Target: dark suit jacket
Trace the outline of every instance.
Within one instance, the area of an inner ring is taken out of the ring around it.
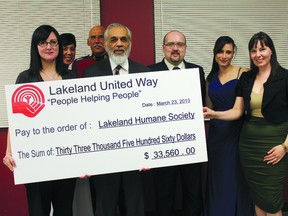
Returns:
[[[113,74],[110,62],[108,58],[91,65],[84,69],[83,73],[83,77],[89,77],[102,76],[113,75]],[[151,70],[147,67],[143,65],[128,59],[129,65],[129,73],[133,73],[146,72]]]
[[[96,193],[96,212],[102,212],[99,214],[110,216],[115,216],[119,200],[118,201],[119,192],[121,190],[120,206],[120,210],[122,214],[122,205],[126,212],[132,212],[136,215],[143,216],[145,211],[144,209],[143,192],[141,182],[141,174],[137,169],[136,171],[122,172],[113,173],[101,175],[96,175],[91,177],[94,184],[95,189]],[[83,72],[83,77],[107,76],[113,74],[110,62],[108,58],[100,61],[85,68]],[[134,73],[150,71],[148,67],[135,62],[129,59],[129,73]]]
[[[271,73],[268,79],[264,85],[264,91],[261,111],[263,115],[266,120],[272,123],[280,123],[288,121],[288,71],[280,66],[275,76]],[[256,76],[258,73],[258,69],[254,69],[246,73],[243,73],[240,78],[238,83],[236,95],[244,98],[244,104],[246,119],[249,119],[250,115],[250,97]]]
[[[192,63],[186,62],[184,59],[185,68],[199,68],[200,83],[201,85],[202,100],[203,106],[205,103],[206,93],[205,78],[205,74],[203,68],[200,66]],[[164,58],[161,62],[151,65],[147,66],[153,71],[160,71],[169,70],[164,60]]]

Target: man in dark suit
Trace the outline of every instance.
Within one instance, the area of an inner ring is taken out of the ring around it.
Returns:
[[[182,201],[183,205],[182,211],[184,216],[199,216],[203,214],[202,184],[202,166],[201,162],[196,164],[190,164],[175,166],[165,167],[153,169],[153,173],[155,182],[156,194],[156,205],[159,216],[174,216],[174,207],[177,175],[180,173],[183,197]],[[173,30],[169,32],[164,36],[163,43],[163,50],[165,57],[161,62],[149,66],[153,72],[154,71],[173,70],[178,69],[195,68],[199,68],[202,96],[202,101],[204,106],[205,94],[205,78],[203,69],[201,66],[191,63],[186,62],[184,59],[186,52],[186,39],[182,32]]]
[[[92,176],[96,190],[96,216],[116,216],[118,211],[124,210],[125,211],[124,215],[129,216],[145,216],[141,176],[138,170],[136,171],[122,172],[116,173]],[[150,69],[145,66],[128,59],[131,49],[131,39],[132,39],[130,30],[125,25],[114,23],[108,26],[104,34],[104,37],[106,45],[106,50],[109,58],[103,60],[86,68],[83,72],[83,77],[88,77],[126,74],[150,71]],[[123,200],[121,200],[121,208],[119,208],[119,194],[121,190]],[[123,212],[119,212],[121,213],[123,216]]]

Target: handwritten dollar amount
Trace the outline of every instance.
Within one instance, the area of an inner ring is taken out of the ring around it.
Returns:
[[[150,154],[147,152],[144,153],[144,157],[147,161],[150,157],[152,160],[156,159],[160,159],[176,157],[186,156],[190,155],[194,155],[195,153],[195,148],[193,147],[187,147],[185,151],[181,152],[180,150],[176,148],[177,149],[172,149],[161,151],[163,150],[157,151],[155,151],[151,154]]]

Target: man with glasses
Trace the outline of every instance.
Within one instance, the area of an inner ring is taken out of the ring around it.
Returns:
[[[159,216],[171,216],[175,215],[174,210],[177,177],[180,172],[183,198],[182,201],[183,205],[182,212],[182,216],[199,216],[203,214],[202,184],[202,165],[200,162],[195,164],[190,164],[158,168],[153,169],[153,173],[155,182],[156,196],[156,206]],[[164,37],[162,48],[163,46],[164,59],[160,62],[149,66],[152,71],[174,70],[178,69],[199,68],[200,81],[201,83],[202,98],[203,106],[205,99],[205,78],[203,69],[201,66],[187,62],[184,59],[186,52],[187,45],[186,44],[186,39],[183,33],[174,30],[167,33]]]
[[[89,34],[87,41],[87,45],[90,46],[92,53],[91,55],[86,56],[76,59],[72,66],[72,70],[78,73],[77,74],[77,75],[80,79],[82,76],[83,70],[90,65],[95,63],[106,58],[107,55],[104,46],[104,33],[105,29],[103,26],[97,25],[90,29]]]

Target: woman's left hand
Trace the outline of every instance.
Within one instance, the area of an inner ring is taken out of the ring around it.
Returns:
[[[270,164],[274,165],[276,164],[285,156],[286,152],[282,145],[277,145],[267,152],[267,156],[264,157],[264,161],[268,163],[266,164]]]

